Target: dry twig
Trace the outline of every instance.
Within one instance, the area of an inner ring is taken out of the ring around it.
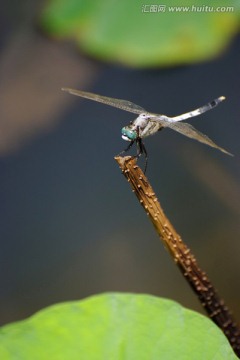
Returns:
[[[153,224],[158,234],[185,278],[197,295],[202,305],[210,318],[222,329],[232,346],[236,354],[240,357],[240,330],[224,302],[219,296],[206,275],[199,267],[194,256],[189,249],[184,243],[164,213],[158,200],[146,177],[141,170],[136,164],[136,159],[131,157],[118,157],[115,158],[140,202]]]

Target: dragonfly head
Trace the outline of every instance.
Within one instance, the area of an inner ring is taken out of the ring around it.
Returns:
[[[134,130],[129,126],[125,126],[127,127],[123,127],[121,131],[122,135],[122,138],[127,141],[132,141],[136,140],[138,136],[136,130]]]

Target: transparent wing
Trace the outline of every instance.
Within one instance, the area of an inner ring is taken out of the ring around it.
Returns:
[[[146,113],[146,110],[139,106],[129,101],[125,100],[112,98],[103,96],[88,92],[67,88],[62,88],[62,90],[74,95],[79,96],[85,98],[112,106],[132,113],[139,114]]]
[[[177,122],[172,122],[170,117],[170,119],[169,120],[155,117],[156,118],[151,118],[151,121],[155,121],[157,120],[163,127],[167,127],[180,133],[188,137],[215,148],[229,155],[233,156],[234,155],[230,153],[221,147],[216,144],[206,135],[202,133],[191,125],[187,123]]]
[[[175,117],[171,117],[172,120],[175,121],[180,121],[185,120],[189,118],[197,116],[201,114],[214,108],[226,98],[224,96],[220,96],[222,97],[217,98],[203,106],[199,108],[189,112],[179,115]]]

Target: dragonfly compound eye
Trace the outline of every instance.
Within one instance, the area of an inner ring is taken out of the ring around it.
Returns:
[[[132,141],[137,139],[137,132],[135,130],[131,130],[126,127],[124,127],[123,129],[122,127],[121,134],[122,132],[122,137],[123,139],[128,141]]]

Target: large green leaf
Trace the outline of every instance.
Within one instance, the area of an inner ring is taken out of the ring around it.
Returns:
[[[163,66],[196,62],[213,57],[222,51],[237,31],[239,24],[238,20],[239,12],[239,0],[218,0],[209,0],[205,6],[203,0],[184,0],[180,3],[173,0],[164,2],[164,11],[160,11],[160,2],[155,2],[151,0],[142,1],[136,0],[123,0],[119,1],[107,0],[50,0],[43,12],[42,19],[42,26],[50,34],[57,37],[75,39],[79,46],[89,54],[100,59],[116,62],[138,67]]]
[[[50,307],[37,313],[29,319],[2,327],[0,333],[0,360],[72,360],[76,359],[87,360],[118,360],[123,359],[136,360],[175,360],[230,360],[237,359],[223,333],[206,317],[184,308],[175,302],[146,295],[141,295],[110,293],[91,297],[85,300],[56,305]]]

